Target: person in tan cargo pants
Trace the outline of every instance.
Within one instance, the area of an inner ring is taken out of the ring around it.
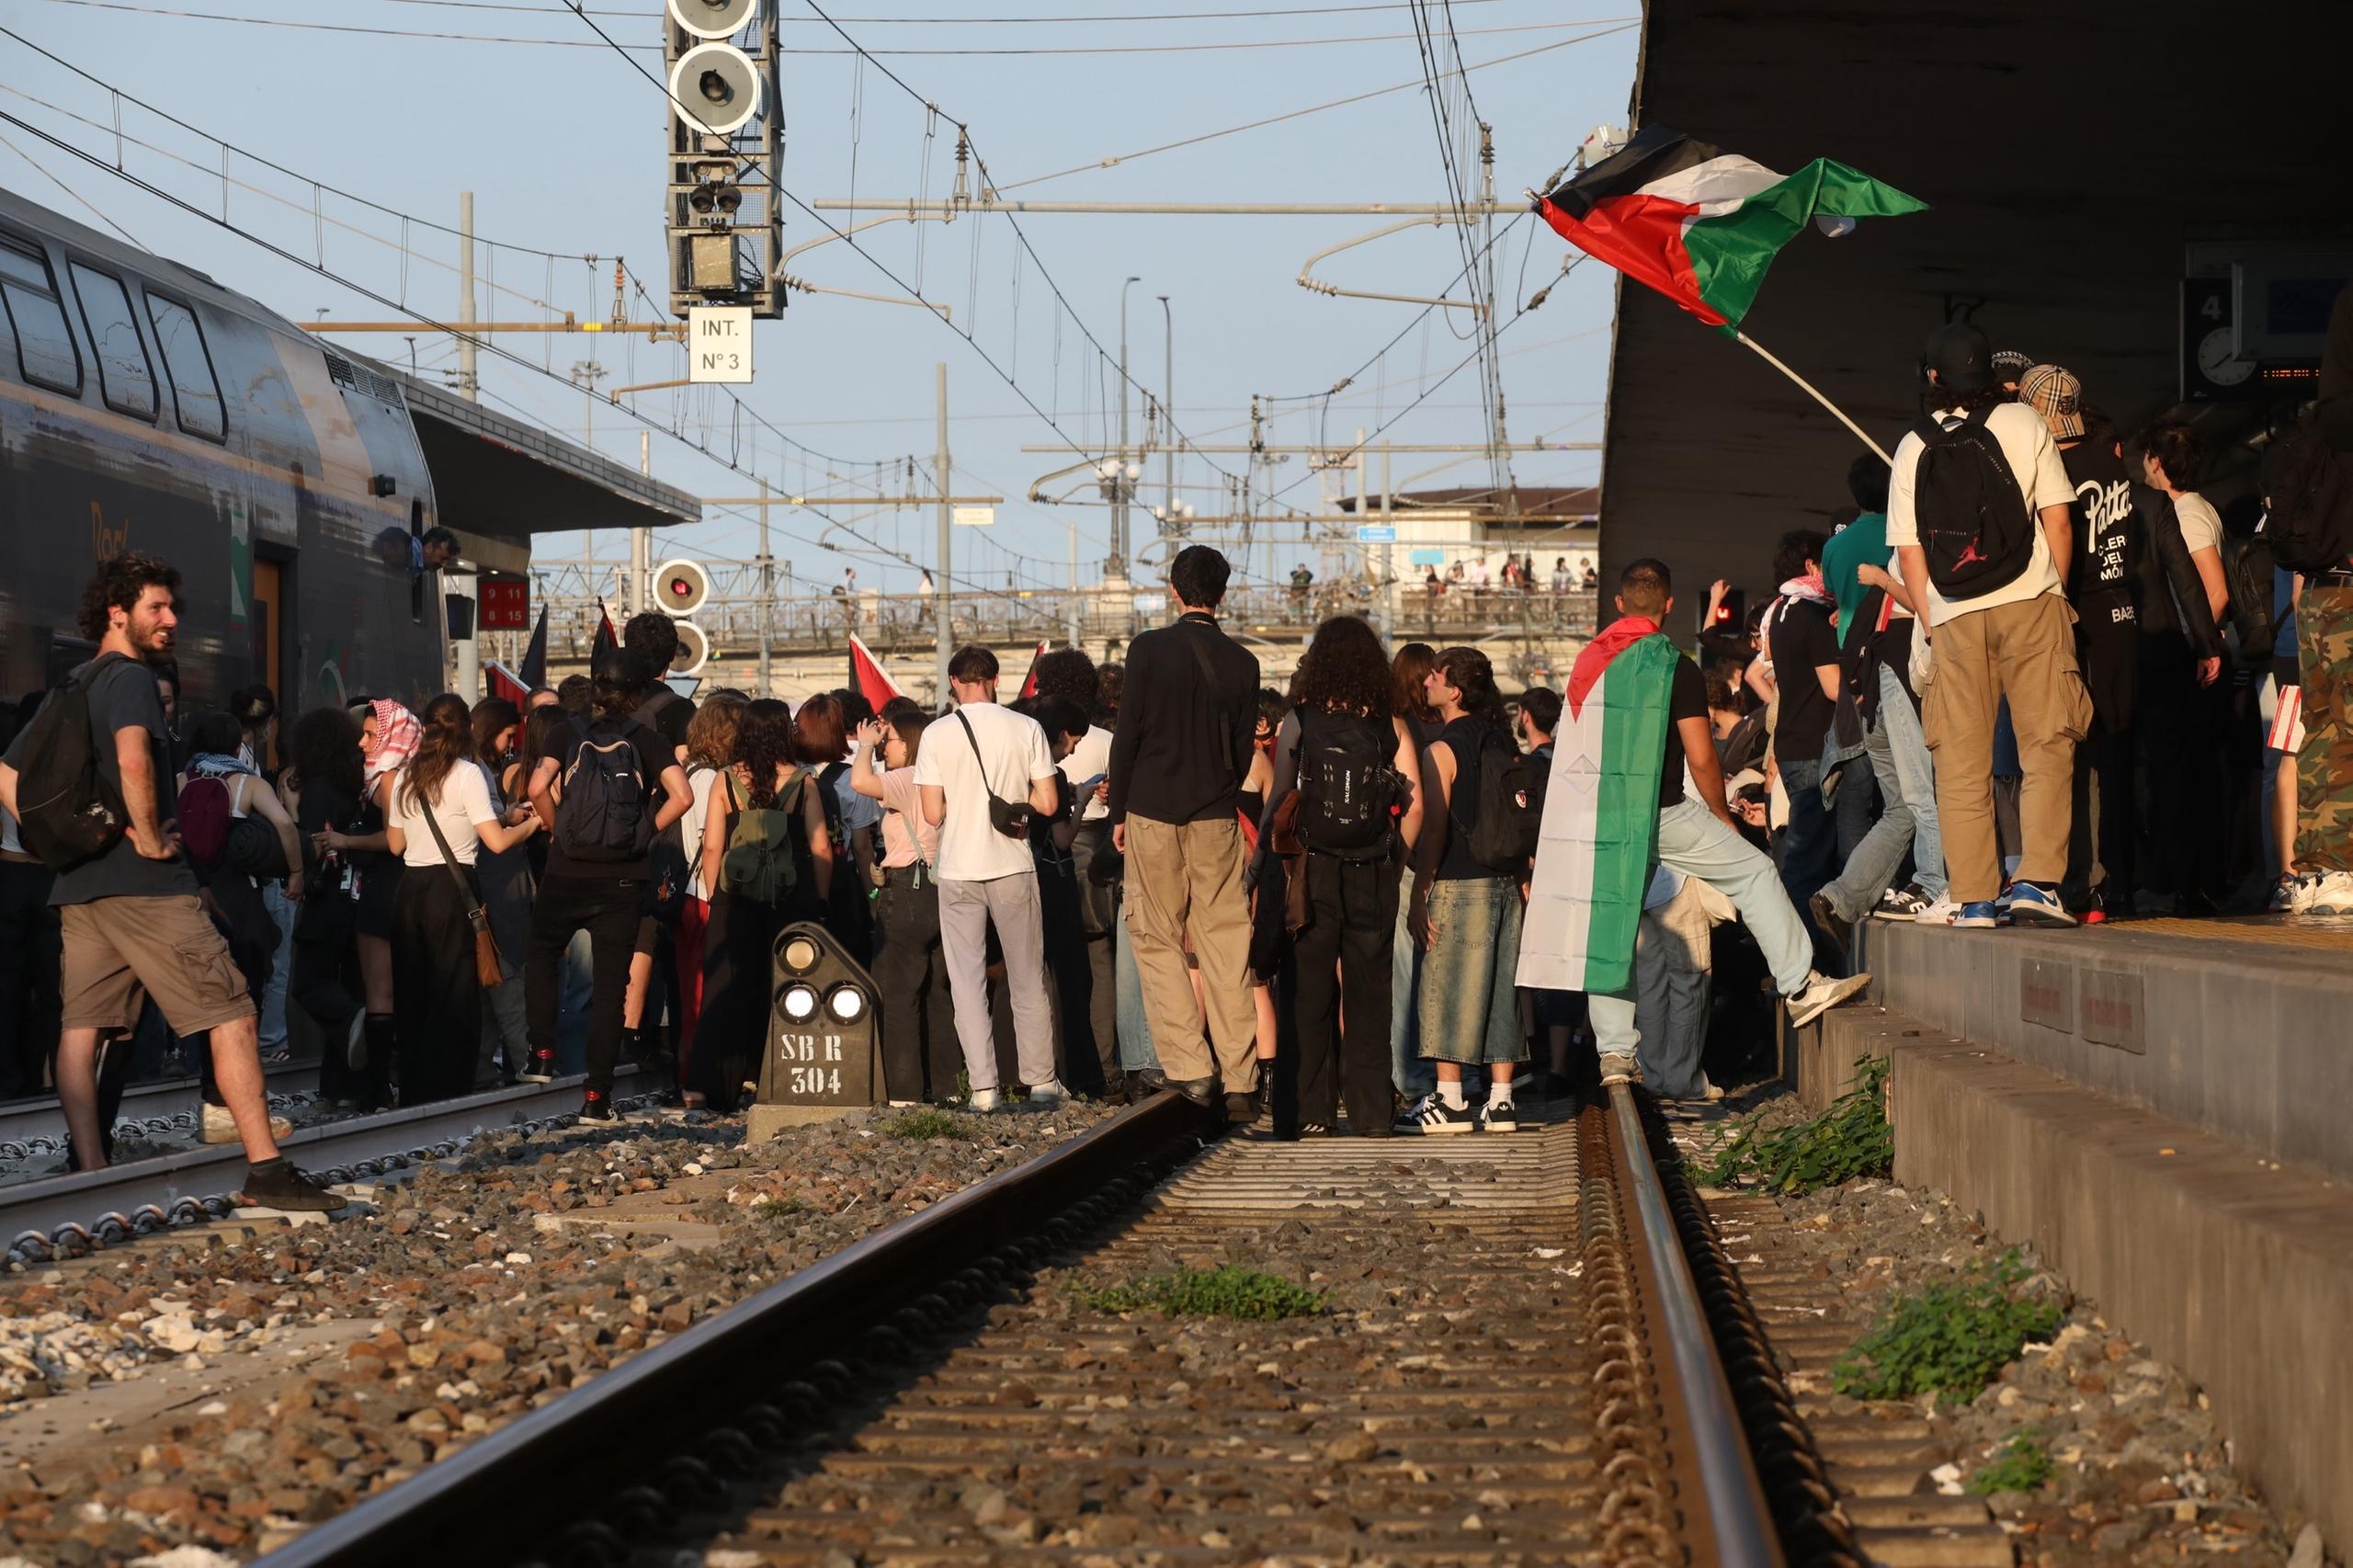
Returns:
[[[1256,1018],[1248,973],[1249,914],[1245,884],[1245,849],[1239,829],[1239,787],[1252,757],[1259,678],[1257,660],[1219,629],[1216,619],[1231,567],[1222,553],[1192,545],[1171,562],[1169,581],[1182,615],[1175,624],[1144,631],[1131,642],[1108,767],[1108,808],[1115,845],[1125,856],[1125,914],[1154,1046],[1171,1085],[1205,1107],[1215,1106],[1222,1084],[1227,1117],[1244,1124],[1256,1118]],[[1188,932],[1202,979],[1198,1007],[1185,961]],[[1198,1020],[1207,1013],[1208,1047]]]

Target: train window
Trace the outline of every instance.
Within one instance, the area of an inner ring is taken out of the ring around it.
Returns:
[[[4,303],[16,335],[18,369],[25,381],[78,396],[82,382],[80,359],[45,259],[39,249],[11,236],[0,235],[0,303]]]
[[[96,351],[102,396],[107,404],[119,412],[152,420],[157,413],[157,395],[152,369],[122,283],[112,276],[74,261],[70,266],[86,328]]]
[[[222,402],[199,321],[186,305],[150,293],[146,298],[149,315],[176,403],[178,423],[184,431],[215,440],[225,440],[225,420]]]

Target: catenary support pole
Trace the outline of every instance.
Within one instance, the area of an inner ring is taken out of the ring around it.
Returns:
[[[937,429],[938,439],[936,477],[939,491],[937,523],[937,551],[938,556],[935,591],[936,660],[935,708],[944,709],[949,700],[949,666],[951,654],[952,631],[949,593],[952,564],[951,463],[949,438],[948,367],[944,361],[936,365]]]
[[[458,324],[462,328],[471,328],[475,321],[475,300],[473,233],[474,194],[470,189],[460,193],[460,293]],[[476,373],[476,341],[471,332],[461,330],[457,338],[460,396],[469,401],[479,401]]]
[[[772,697],[771,627],[774,595],[773,563],[770,552],[768,483],[763,477],[759,482],[758,536],[759,600],[757,609],[758,659],[758,688],[761,698]]]
[[[1843,411],[1788,366],[1745,334],[1735,332],[1736,340],[1749,348],[1809,395],[1841,423],[1884,462],[1892,462],[1889,453],[1869,436]]]

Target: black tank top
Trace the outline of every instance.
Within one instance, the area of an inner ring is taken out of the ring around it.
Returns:
[[[1479,792],[1483,745],[1495,744],[1501,739],[1492,726],[1480,719],[1467,714],[1446,724],[1437,738],[1445,742],[1455,758],[1456,771],[1448,805],[1448,835],[1446,847],[1435,875],[1437,880],[1493,879],[1500,874],[1473,858],[1468,841],[1479,820]]]

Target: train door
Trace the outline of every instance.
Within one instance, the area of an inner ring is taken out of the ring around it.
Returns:
[[[293,573],[292,562],[257,547],[253,566],[253,585],[248,608],[247,626],[251,641],[249,666],[257,681],[268,687],[277,700],[280,715],[278,733],[282,738],[290,723],[299,694],[288,672],[286,656],[292,644],[286,623],[286,607]],[[276,766],[274,758],[259,759],[265,767]]]

